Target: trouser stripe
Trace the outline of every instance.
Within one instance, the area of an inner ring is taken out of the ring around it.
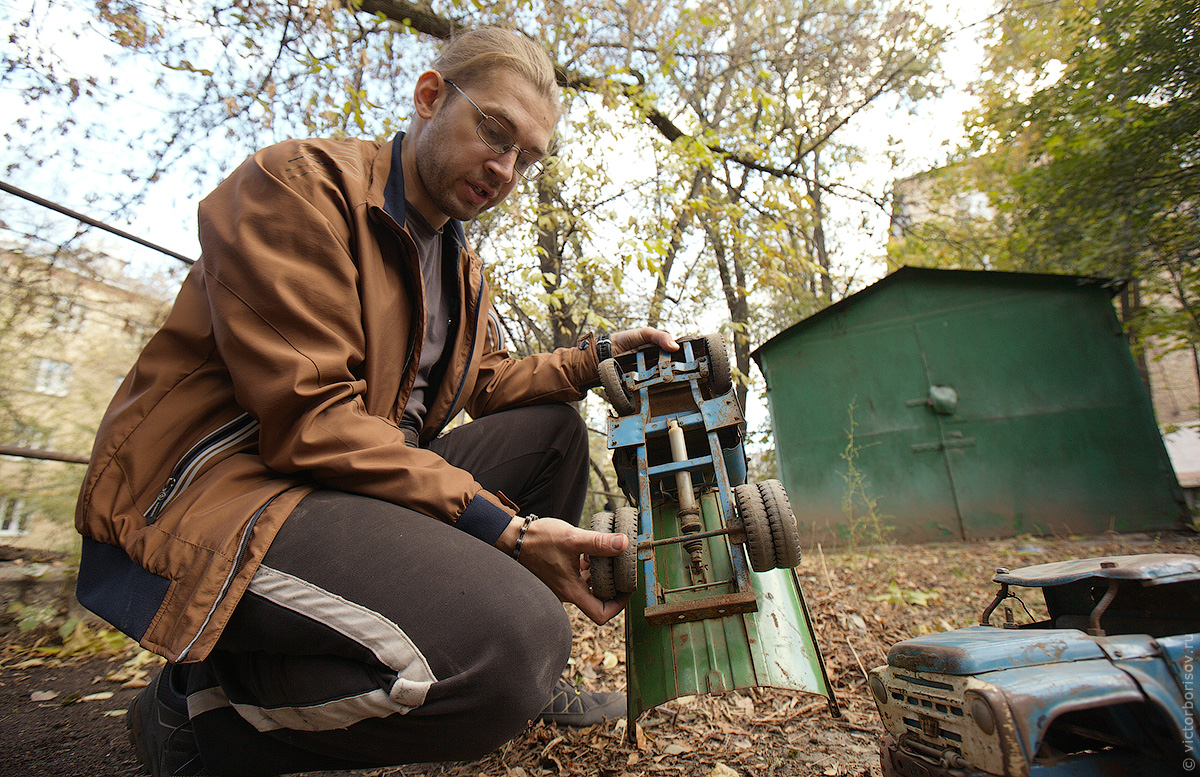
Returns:
[[[390,689],[364,689],[364,693],[303,707],[281,708],[256,707],[234,703],[239,712],[260,730],[279,728],[316,731],[344,728],[362,719],[406,713],[423,704],[430,687],[437,679],[421,651],[398,625],[378,613],[294,576],[262,565],[249,586],[253,594],[331,628],[371,652],[381,664],[397,674]]]

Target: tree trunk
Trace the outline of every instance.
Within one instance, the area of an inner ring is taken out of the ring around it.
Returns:
[[[576,338],[571,319],[571,311],[560,294],[563,274],[561,247],[557,232],[558,220],[550,218],[546,226],[539,226],[537,234],[537,252],[542,279],[542,286],[549,299],[558,301],[558,306],[553,305],[546,311],[550,341],[544,345],[544,350],[550,351],[574,344]],[[553,191],[545,179],[539,179],[537,185],[539,213],[550,213],[553,205]]]
[[[669,249],[661,263],[647,318],[648,326],[658,328],[661,322],[663,305],[674,259],[679,252],[685,231],[692,217],[690,202],[697,197],[708,174],[708,169],[704,168],[696,171],[688,197],[672,228]]]
[[[745,271],[738,249],[728,250],[719,227],[706,217],[705,223],[730,317],[733,328],[733,338],[734,364],[742,376],[748,375],[750,356],[748,328],[749,320],[749,309],[745,281]],[[735,395],[741,407],[745,408],[748,389],[745,380],[735,381]]]
[[[1122,323],[1126,333],[1127,341],[1135,360],[1136,366],[1148,396],[1152,396],[1149,368],[1140,334],[1140,319],[1142,308],[1139,283],[1136,277],[1129,279],[1122,289],[1120,296],[1120,306]]]
[[[827,251],[823,221],[822,190],[820,180],[819,148],[815,148],[812,154],[812,176],[806,179],[807,190],[812,204],[812,212],[813,226],[812,237],[814,251],[818,264],[822,270],[820,277],[820,296],[823,303],[831,303],[832,287],[830,271],[830,259]]]

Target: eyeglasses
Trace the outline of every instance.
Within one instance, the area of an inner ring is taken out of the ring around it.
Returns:
[[[489,149],[498,155],[502,155],[515,148],[518,152],[515,163],[515,171],[527,180],[535,180],[541,177],[547,172],[548,166],[545,159],[534,152],[522,149],[516,145],[512,134],[495,118],[482,111],[476,103],[456,84],[448,79],[444,79],[446,83],[452,86],[474,107],[481,117],[476,127],[476,134]]]

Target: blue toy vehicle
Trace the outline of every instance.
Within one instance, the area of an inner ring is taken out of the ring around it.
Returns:
[[[887,732],[880,748],[884,777],[944,777],[1098,775],[1183,775],[1196,773],[1198,739],[1195,714],[1197,653],[1200,648],[1200,557],[1188,554],[1145,554],[1050,563],[1012,571],[1000,569],[993,579],[1001,587],[977,626],[903,641],[890,648],[887,665],[873,670],[868,681]],[[1017,625],[1010,605],[1000,626],[990,625],[999,604],[1017,597],[1014,586],[1042,590],[1049,617]]]
[[[672,698],[761,686],[825,695],[832,715],[838,712],[794,569],[801,559],[796,521],[781,483],[775,480],[745,484],[744,420],[734,392],[724,344],[718,335],[677,338],[681,349],[671,354],[651,345],[600,364],[601,382],[616,414],[608,419],[608,442],[623,489],[632,506],[598,513],[591,519],[593,529],[627,533],[630,548],[617,558],[591,557],[593,593],[604,600],[631,594],[625,613],[629,736],[640,713]]]
[[[631,539],[630,550],[615,559],[592,557],[593,589],[603,600],[634,590],[640,560],[644,577],[646,619],[656,626],[755,609],[755,595],[749,581],[748,566],[756,572],[795,567],[801,560],[797,523],[779,480],[745,484],[744,419],[732,390],[731,372],[723,340],[717,334],[679,338],[680,349],[672,354],[652,345],[599,364],[601,382],[617,416],[610,425],[609,442],[623,490],[637,508],[626,507],[593,515],[593,530],[625,532]],[[681,588],[665,587],[656,562],[662,552],[680,553],[678,566],[688,570],[689,583]],[[705,539],[725,537],[733,575],[728,579],[716,578]],[[652,506],[665,500],[677,505],[678,530],[665,537],[655,531]],[[702,523],[698,498],[705,491],[715,494],[723,521],[720,527],[706,530]]]

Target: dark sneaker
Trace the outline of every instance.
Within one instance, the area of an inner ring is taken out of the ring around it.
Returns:
[[[126,717],[132,743],[141,764],[154,777],[173,777],[177,775],[200,775],[203,768],[194,734],[188,718],[184,692],[179,687],[182,683],[182,673],[177,665],[168,664],[132,702]]]
[[[547,723],[576,727],[585,727],[595,725],[607,720],[624,717],[628,708],[625,694],[617,693],[590,692],[576,687],[564,679],[560,679],[555,686],[552,697],[538,719]]]

